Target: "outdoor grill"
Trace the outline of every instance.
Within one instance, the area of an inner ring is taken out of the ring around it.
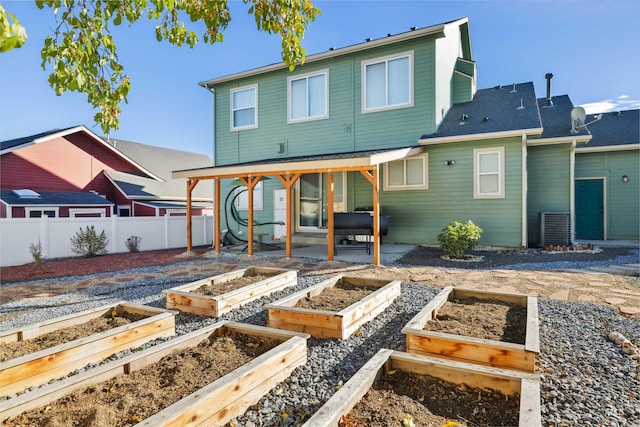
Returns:
[[[333,223],[335,236],[344,236],[347,243],[351,244],[351,248],[361,248],[366,249],[369,255],[371,252],[371,245],[373,238],[373,216],[371,212],[367,211],[359,211],[350,213],[334,213],[334,221]],[[380,215],[380,237],[387,235],[388,230],[389,218],[385,216]],[[362,242],[356,241],[356,236],[366,236],[366,240]]]

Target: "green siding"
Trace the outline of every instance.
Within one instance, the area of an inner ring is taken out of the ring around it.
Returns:
[[[640,220],[640,201],[639,197],[640,191],[640,150],[630,150],[628,151],[621,151],[590,153],[576,153],[575,178],[605,178],[604,183],[606,206],[606,214],[605,221],[607,232],[607,239],[616,240],[640,240],[640,232],[639,228]],[[628,182],[622,182],[622,175],[628,176]]]
[[[453,77],[452,91],[453,95],[453,103],[459,103],[468,102],[472,100],[472,81],[470,77],[457,73],[455,73]]]
[[[389,236],[385,238],[385,242],[438,245],[437,236],[446,225],[454,221],[466,221],[470,219],[484,230],[479,246],[521,247],[522,213],[522,180],[521,167],[522,159],[520,137],[471,143],[456,143],[432,146],[426,148],[429,158],[429,188],[425,190],[401,191],[380,191],[381,210],[384,215],[391,215]],[[505,199],[491,199],[477,200],[473,198],[473,148],[505,147],[506,191]],[[456,160],[455,166],[445,166],[445,160]]]
[[[420,135],[435,131],[435,44],[434,36],[356,53],[298,67],[291,75],[286,69],[215,86],[215,164],[222,165],[264,159],[398,147],[415,146]],[[414,107],[361,114],[361,61],[407,51],[413,51],[414,67]],[[287,124],[287,77],[327,69],[329,73],[329,119]],[[230,90],[253,84],[258,84],[258,128],[240,131],[230,131]],[[283,155],[278,153],[278,144],[285,143],[286,151]]]
[[[527,161],[528,165],[528,192],[527,203],[528,239],[531,246],[537,245],[539,238],[538,212],[546,211],[558,212],[570,211],[570,188],[571,184],[570,168],[571,144],[560,144],[546,146],[528,147]]]

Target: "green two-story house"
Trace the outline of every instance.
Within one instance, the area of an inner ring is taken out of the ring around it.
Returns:
[[[437,235],[449,222],[472,220],[484,230],[480,245],[491,248],[523,247],[540,242],[540,212],[568,212],[561,236],[572,239],[573,175],[575,148],[592,138],[584,128],[572,128],[570,117],[572,105],[567,96],[553,100],[550,91],[551,75],[547,75],[547,98],[536,99],[533,83],[511,84],[480,90],[476,86],[476,66],[472,54],[468,19],[464,18],[346,47],[308,56],[304,65],[291,72],[283,63],[275,64],[201,82],[214,98],[214,167],[174,172],[174,177],[188,178],[188,193],[203,179],[215,179],[217,211],[216,230],[225,229],[252,242],[256,234],[287,240],[287,256],[296,235],[316,235],[334,242],[333,214],[339,212],[372,211],[374,230],[374,263],[378,262],[380,215],[389,218],[385,243],[437,245]],[[328,244],[329,258],[333,256],[332,243]],[[237,194],[243,187],[252,190]],[[547,242],[555,235],[546,233]],[[556,229],[549,223],[546,230]]]

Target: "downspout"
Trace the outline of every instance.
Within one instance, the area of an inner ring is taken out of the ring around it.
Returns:
[[[570,180],[569,178],[570,186],[570,232],[571,244],[574,245],[575,243],[575,169],[575,151],[577,143],[575,139],[571,142],[570,155]]]
[[[522,161],[521,169],[522,177],[521,176],[522,184],[522,232],[521,230],[522,247],[524,248],[528,247],[528,205],[527,201],[528,197],[528,179],[527,148],[527,138],[526,133],[522,133]]]

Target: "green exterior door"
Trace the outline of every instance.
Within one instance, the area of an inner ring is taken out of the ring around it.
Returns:
[[[603,226],[604,214],[603,180],[597,179],[591,180],[575,180],[576,208],[576,239],[581,239],[604,240]]]

